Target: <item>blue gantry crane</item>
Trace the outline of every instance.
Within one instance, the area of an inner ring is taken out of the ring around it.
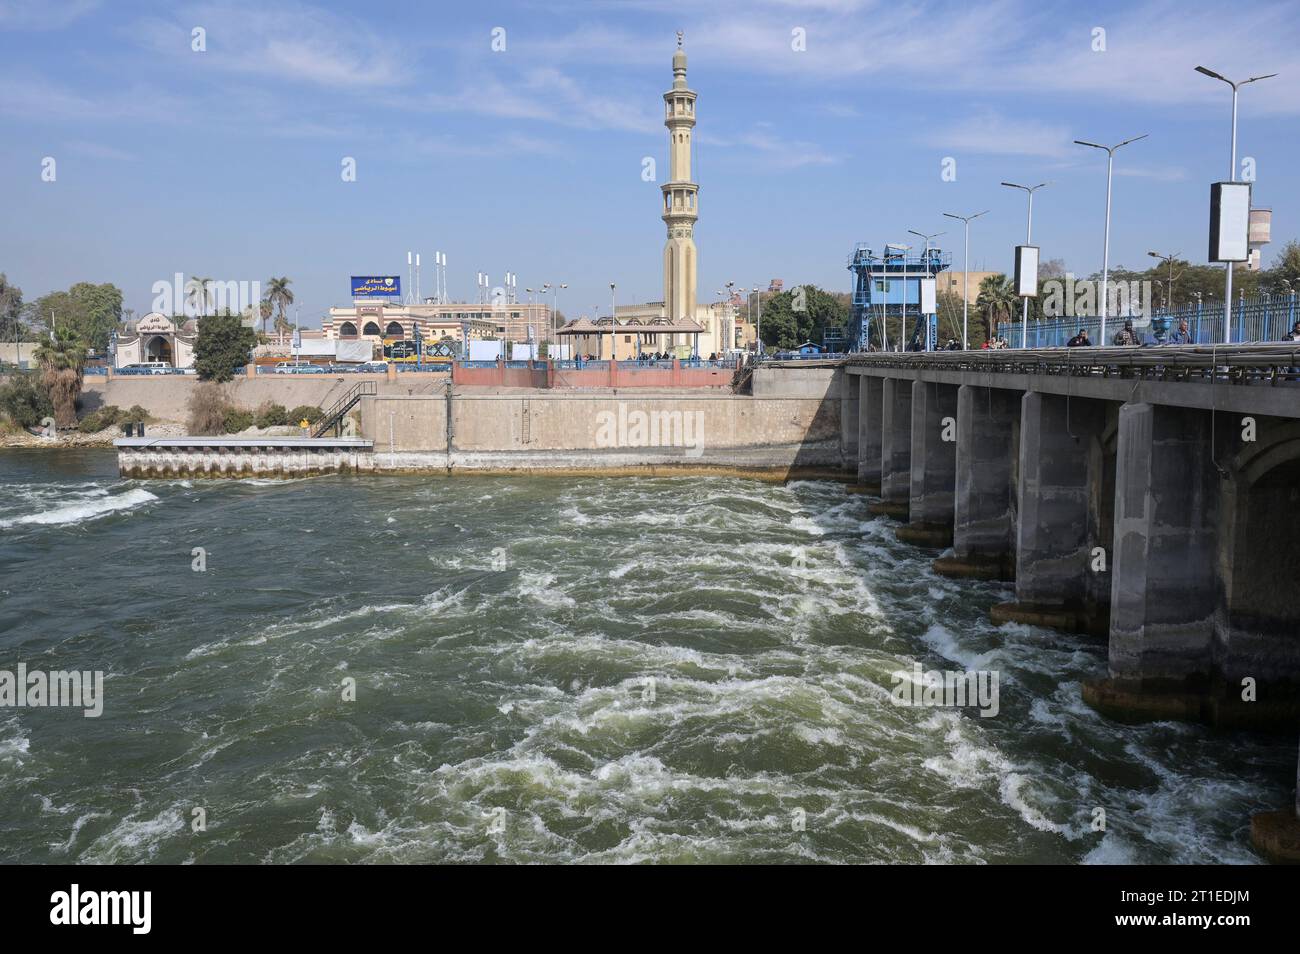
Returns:
[[[849,257],[848,268],[855,276],[848,333],[849,350],[864,351],[872,346],[886,350],[933,350],[936,346],[937,323],[932,307],[928,314],[922,310],[928,296],[923,294],[923,279],[931,279],[951,265],[951,255],[936,247],[916,252],[908,246],[887,244],[880,255],[865,243],[859,243]]]

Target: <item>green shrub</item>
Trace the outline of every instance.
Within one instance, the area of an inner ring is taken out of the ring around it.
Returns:
[[[317,423],[324,414],[318,406],[302,405],[294,408],[286,414],[288,422],[297,425],[305,418],[311,425]]]
[[[265,402],[257,408],[255,423],[258,428],[265,428],[275,426],[282,426],[290,423],[288,413],[283,405],[270,402]]]
[[[252,412],[235,408],[228,408],[225,413],[223,423],[225,433],[230,434],[237,433],[253,426],[255,417]]]
[[[137,404],[129,408],[121,419],[122,423],[128,421],[138,423],[146,423],[153,422],[154,418],[141,406]]]
[[[54,412],[53,405],[44,389],[38,385],[35,374],[20,374],[0,387],[0,413],[14,423],[23,427],[37,427],[44,418],[53,416]]]
[[[78,424],[78,430],[83,433],[95,433],[132,419],[127,412],[114,405],[109,405],[90,413],[83,417]]]

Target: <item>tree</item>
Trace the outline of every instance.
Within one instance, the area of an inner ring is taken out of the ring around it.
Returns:
[[[1271,268],[1267,271],[1266,280],[1271,291],[1276,294],[1291,294],[1285,282],[1289,284],[1290,288],[1300,292],[1300,242],[1292,240],[1284,245],[1277,255]],[[0,274],[0,284],[4,277]]]
[[[22,305],[22,290],[17,286],[10,284],[5,274],[0,272],[0,342],[10,342],[26,340],[29,333],[27,327],[21,319]]]
[[[82,389],[84,368],[86,359],[86,346],[80,337],[64,329],[52,331],[50,339],[44,342],[36,349],[35,358],[41,371],[41,383],[48,394],[53,405],[56,425],[62,429],[76,426],[76,405]]]
[[[986,341],[991,341],[997,334],[997,327],[1013,315],[1018,301],[1012,280],[1006,275],[1000,273],[986,277],[981,283],[975,305],[981,314],[981,321]]]
[[[849,309],[847,296],[830,293],[813,285],[801,285],[780,293],[765,296],[762,314],[762,343],[782,349],[794,348],[806,341],[823,341],[827,327],[844,328],[848,323]]]
[[[233,379],[235,369],[248,363],[250,353],[256,344],[257,338],[253,330],[244,326],[239,316],[225,314],[207,316],[198,322],[198,331],[194,349],[196,370],[199,378],[204,381],[225,382]]]
[[[122,319],[122,291],[110,283],[98,284],[81,282],[73,285],[68,291],[55,291],[26,305],[24,309],[27,322],[33,327],[56,328],[80,339],[85,346],[100,351],[106,350],[110,335]]]
[[[186,296],[194,307],[196,316],[200,317],[207,314],[209,300],[213,301],[208,285],[213,279],[204,277],[193,276],[185,283],[185,290]]]
[[[284,277],[273,277],[268,280],[266,298],[278,311],[277,329],[283,323],[287,306],[293,303],[295,297],[289,287],[291,279]],[[263,333],[265,333],[265,317],[263,323]]]

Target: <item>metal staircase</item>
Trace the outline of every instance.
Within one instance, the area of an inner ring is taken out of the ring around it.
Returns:
[[[362,381],[352,387],[327,410],[312,430],[312,437],[320,438],[332,429],[338,437],[342,421],[347,413],[365,396],[373,396],[377,394],[377,383],[373,381]]]

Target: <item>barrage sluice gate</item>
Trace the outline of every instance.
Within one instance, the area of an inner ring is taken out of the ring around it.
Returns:
[[[858,355],[843,364],[840,394],[843,453],[861,491],[878,497],[871,510],[900,520],[899,539],[942,550],[933,567],[944,575],[1015,582],[1014,600],[992,607],[992,619],[1094,634],[1108,642],[1108,676],[1083,686],[1083,699],[1105,715],[1124,720],[1181,719],[1224,727],[1294,731],[1300,724],[1300,384],[1294,378],[1300,354],[1267,361],[1248,354],[1239,367],[1219,354],[1156,365],[1149,352],[1139,364],[1107,366],[1103,352],[1087,360],[1054,356]],[[1255,817],[1255,843],[1272,856],[1300,860],[1300,794],[1294,809]]]

